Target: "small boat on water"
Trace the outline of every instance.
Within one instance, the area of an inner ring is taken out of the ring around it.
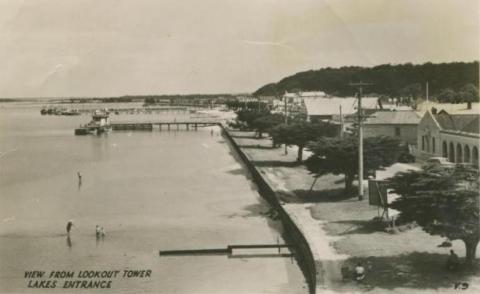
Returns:
[[[63,110],[61,113],[61,115],[72,116],[76,115],[80,115],[81,114],[79,110],[77,109],[66,109],[68,110]]]
[[[59,108],[55,107],[51,108],[43,107],[40,111],[41,115],[48,115],[46,114],[53,115],[63,115],[68,116],[79,115],[81,114],[79,110],[77,109],[73,109]]]
[[[101,134],[110,131],[111,127],[109,119],[109,112],[106,108],[105,110],[98,110],[94,111],[92,115],[92,119],[90,122],[75,129],[75,135]]]

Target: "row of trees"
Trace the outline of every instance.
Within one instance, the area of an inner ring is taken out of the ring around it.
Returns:
[[[345,175],[345,188],[348,190],[352,188],[354,179],[358,173],[358,141],[355,130],[341,138],[337,136],[340,132],[339,125],[326,122],[308,122],[302,118],[289,118],[289,124],[284,123],[284,116],[277,113],[273,114],[266,110],[261,111],[242,109],[237,112],[237,119],[231,126],[245,130],[254,130],[260,139],[265,131],[271,135],[273,146],[284,144],[291,146],[297,146],[298,150],[296,161],[303,162],[303,150],[307,148],[314,154],[305,161],[306,166],[310,172],[318,176],[330,173]],[[394,163],[405,150],[400,141],[391,137],[380,136],[365,138],[364,143],[364,165],[367,170],[374,170],[388,166]]]
[[[280,124],[284,121],[284,115],[277,113],[272,113],[266,109],[254,109],[242,108],[236,111],[237,117],[235,121],[230,124],[232,127],[237,128],[243,130],[252,130],[256,132],[258,137],[261,138],[264,132]]]
[[[262,101],[240,101],[236,99],[232,100],[230,100],[225,102],[226,107],[231,110],[237,111],[241,109],[246,110],[255,110],[260,111],[258,110],[262,110],[264,111],[269,109],[268,104]]]
[[[330,173],[338,175],[344,175],[345,183],[345,189],[350,191],[353,187],[353,181],[358,175],[358,138],[353,135],[348,135],[342,138],[336,137],[332,138],[324,137],[310,143],[308,147],[314,153],[305,161],[307,169],[318,177]],[[364,139],[364,169],[373,171],[387,167],[398,161],[398,159],[404,150],[400,141],[392,137],[380,136],[375,137],[369,137]]]
[[[444,103],[464,103],[464,102],[468,103],[468,108],[471,109],[471,102],[479,102],[480,98],[479,95],[479,91],[477,87],[473,84],[466,84],[457,91],[450,88],[446,88],[441,91],[437,96],[437,101]]]
[[[452,240],[461,240],[465,243],[467,265],[473,265],[476,255],[476,249],[480,239],[480,214],[479,175],[478,170],[468,166],[459,165],[452,169],[437,168],[418,171],[411,171],[398,174],[390,180],[391,187],[400,197],[389,206],[394,209],[400,211],[400,221],[407,222],[416,221],[428,234],[444,236]],[[304,148],[308,148],[313,154],[304,162],[308,171],[318,177],[330,173],[344,175],[346,191],[352,189],[354,180],[358,175],[358,139],[354,132],[341,137],[337,136],[338,130],[335,125],[328,123],[312,123],[299,119],[293,119],[288,125],[283,123],[283,116],[266,111],[240,110],[238,114],[237,123],[256,130],[259,137],[263,132],[268,131],[272,137],[273,145],[284,144],[298,146],[297,162],[302,162],[302,155]],[[396,138],[381,136],[364,138],[364,167],[367,171],[381,169],[394,164],[405,149]]]
[[[301,162],[303,159],[303,151],[310,142],[326,137],[334,137],[338,132],[338,128],[334,125],[322,122],[316,123],[312,123],[300,120],[299,121],[295,121],[290,124],[282,124],[270,129],[270,133],[274,146],[280,144],[285,144],[289,146],[294,145],[298,147],[297,162]]]
[[[477,247],[480,240],[480,214],[479,171],[471,166],[465,165],[458,165],[453,169],[439,167],[417,171],[410,171],[398,174],[389,180],[390,186],[400,197],[388,206],[401,212],[398,220],[403,223],[416,221],[428,234],[441,236],[453,240],[460,240],[464,242],[466,250],[466,264],[469,268],[474,265]],[[353,181],[357,173],[358,139],[352,135],[345,138],[322,138],[309,144],[309,148],[314,154],[306,160],[306,166],[310,172],[318,176],[329,173],[345,175],[345,189],[351,189]],[[366,170],[375,170],[390,166],[403,151],[397,140],[389,137],[372,137],[364,139],[364,166]]]

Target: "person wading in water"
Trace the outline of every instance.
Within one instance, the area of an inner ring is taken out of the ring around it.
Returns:
[[[72,227],[73,227],[73,222],[74,221],[70,220],[67,222],[66,229],[68,235],[69,235]]]

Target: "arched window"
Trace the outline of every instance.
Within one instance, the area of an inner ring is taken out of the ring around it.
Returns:
[[[456,151],[456,162],[459,163],[463,162],[463,153],[462,146],[458,143],[457,142]]]
[[[435,155],[436,149],[436,142],[435,137],[432,137],[432,153],[434,153]]]
[[[472,151],[472,155],[473,165],[478,166],[479,163],[478,150],[476,146],[474,147],[473,147]]]
[[[425,149],[425,136],[422,136],[422,141],[421,145],[422,147],[422,151],[426,150]]]
[[[443,141],[442,148],[442,156],[446,158],[448,158],[448,149],[447,142],[445,141]]]
[[[455,162],[455,157],[454,144],[451,142],[450,141],[449,148],[449,158],[448,158],[450,162]]]
[[[469,163],[471,163],[470,153],[470,149],[468,145],[465,145],[464,150],[464,162]]]

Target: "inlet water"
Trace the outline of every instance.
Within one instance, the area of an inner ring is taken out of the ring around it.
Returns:
[[[308,293],[304,279],[296,263],[289,258],[227,258],[223,256],[186,256],[159,258],[158,249],[182,249],[220,248],[232,244],[275,244],[281,233],[280,224],[262,216],[268,207],[258,194],[255,186],[248,178],[245,170],[218,130],[202,129],[195,131],[112,132],[104,136],[73,136],[73,129],[90,118],[86,115],[70,117],[40,115],[40,105],[21,103],[3,103],[0,111],[0,293],[40,293],[44,291],[27,287],[28,281],[24,276],[26,271],[73,271],[120,271],[108,290],[99,289],[92,292],[139,293]],[[188,118],[188,113],[164,113],[141,116],[137,115],[120,117],[112,116],[112,120]],[[151,277],[123,278],[123,271],[151,270]],[[95,225],[103,226],[107,235],[103,239],[95,237]],[[68,220],[73,220],[74,225],[68,238],[65,227]],[[82,289],[57,289],[58,293],[82,292]],[[81,172],[82,180],[80,185],[76,173]]]

